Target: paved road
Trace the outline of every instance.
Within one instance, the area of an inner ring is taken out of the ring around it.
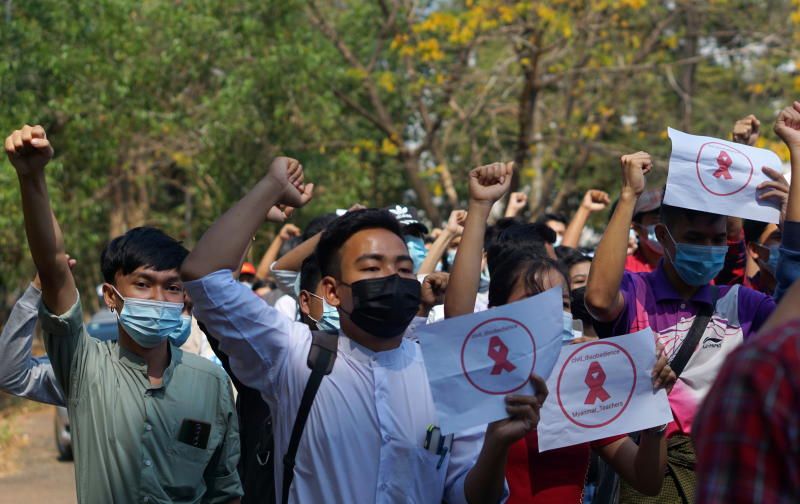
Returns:
[[[45,407],[20,416],[16,429],[20,434],[27,434],[30,442],[19,451],[18,472],[0,478],[0,504],[25,504],[29,503],[62,504],[73,504],[77,502],[74,483],[74,470],[72,462],[59,462],[54,440],[53,425],[54,407]]]

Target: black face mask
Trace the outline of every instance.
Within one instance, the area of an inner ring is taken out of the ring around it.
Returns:
[[[420,283],[415,279],[403,278],[396,274],[386,277],[362,280],[349,284],[341,283],[351,288],[353,303],[353,311],[348,314],[353,323],[361,329],[376,337],[387,338],[393,338],[404,332],[418,311],[420,302]]]

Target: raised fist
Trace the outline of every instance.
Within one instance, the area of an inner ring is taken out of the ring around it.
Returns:
[[[284,205],[294,208],[299,208],[305,205],[312,199],[313,191],[313,184],[304,184],[304,174],[302,165],[296,159],[284,157],[278,157],[273,160],[269,168],[267,176],[270,181],[277,186],[281,192],[281,197],[278,203]]]
[[[421,285],[421,305],[427,310],[444,302],[444,297],[447,287],[449,279],[449,273],[443,272],[437,272],[427,275]]]
[[[293,237],[297,237],[302,235],[300,228],[293,224],[286,224],[279,230],[279,237],[284,241],[288,241]]]
[[[505,217],[515,217],[526,207],[527,203],[527,195],[522,192],[512,192],[509,198],[508,204],[506,208]]]
[[[46,137],[45,130],[40,125],[32,126],[26,125],[21,129],[13,132],[5,139],[5,149],[11,163],[20,175],[29,175],[41,172],[53,156],[54,151]]]
[[[796,101],[790,106],[785,108],[779,113],[774,126],[774,131],[785,143],[791,149],[800,148],[800,102]]]
[[[462,236],[464,229],[463,227],[467,217],[467,212],[463,210],[453,210],[450,215],[447,223],[446,228],[448,232],[455,236]]]
[[[582,201],[581,206],[590,212],[603,211],[610,203],[610,198],[608,193],[600,190],[590,189],[585,194]]]
[[[645,189],[646,182],[645,176],[652,168],[652,161],[650,155],[642,150],[636,153],[622,156],[620,160],[623,174],[623,188],[630,188],[638,197]]]
[[[476,202],[492,205],[506,194],[510,186],[513,172],[513,162],[505,163],[496,162],[490,165],[481,166],[472,170],[469,176],[469,189],[470,199]]]
[[[753,146],[756,142],[760,133],[760,122],[752,113],[736,122],[733,129],[733,141],[737,143]]]

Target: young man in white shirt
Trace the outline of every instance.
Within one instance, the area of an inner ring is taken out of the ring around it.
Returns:
[[[450,451],[440,456],[423,448],[428,426],[438,422],[419,345],[404,336],[420,305],[420,286],[414,274],[413,265],[396,220],[386,211],[362,210],[344,216],[325,231],[316,250],[323,278],[325,300],[340,311],[341,329],[334,371],[321,382],[298,449],[294,480],[289,491],[289,502],[360,502],[468,503],[499,502],[505,494],[504,471],[508,448],[536,426],[546,389],[542,380],[532,376],[538,396],[508,396],[507,408],[510,418],[490,424],[487,429],[456,435]],[[278,157],[258,184],[208,230],[182,266],[182,274],[195,305],[195,314],[230,357],[232,370],[243,383],[259,390],[273,412],[275,453],[286,454],[292,428],[310,371],[306,363],[312,339],[308,326],[288,320],[235,282],[230,275],[269,208],[275,205],[302,206],[310,200],[313,186],[303,182],[302,167],[296,160]],[[488,170],[480,180],[486,185],[501,184],[506,175]],[[276,458],[276,494],[281,495],[283,462]]]

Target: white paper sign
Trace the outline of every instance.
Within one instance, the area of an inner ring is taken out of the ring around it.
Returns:
[[[672,145],[664,203],[678,207],[772,223],[778,223],[780,215],[780,207],[775,202],[757,200],[757,187],[760,183],[772,180],[761,171],[766,166],[782,171],[781,160],[774,152],[714,138],[691,135],[669,128]]]
[[[540,452],[597,440],[612,436],[631,433],[671,422],[673,418],[666,393],[662,388],[654,392],[650,374],[656,361],[654,336],[650,328],[632,334],[563,347],[556,365],[547,382],[549,394],[540,412],[540,421],[537,428]]]
[[[428,377],[442,433],[450,434],[507,417],[504,397],[509,394],[536,394],[528,379],[532,371],[546,379],[553,368],[561,347],[562,313],[562,293],[559,287],[524,300],[477,313],[458,317],[421,327],[416,330],[422,349]]]

